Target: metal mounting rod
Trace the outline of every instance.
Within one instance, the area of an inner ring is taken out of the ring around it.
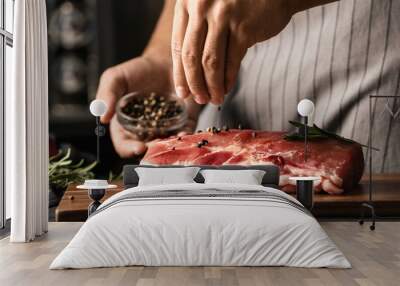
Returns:
[[[96,116],[96,133],[95,131],[97,138],[97,162],[100,163],[100,117]]]
[[[304,129],[305,147],[304,145],[304,159],[306,163],[307,161],[307,154],[308,150],[307,146],[308,142],[307,141],[308,137],[307,139],[308,127],[308,117],[306,116],[305,115],[304,120],[305,124]]]

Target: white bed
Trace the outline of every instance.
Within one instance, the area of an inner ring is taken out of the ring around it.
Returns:
[[[73,239],[51,264],[50,269],[108,267],[135,265],[158,266],[276,266],[350,268],[350,264],[341,252],[327,235],[312,215],[290,196],[276,189],[262,186],[233,184],[205,184],[191,183],[184,184],[149,186],[141,186],[128,189],[112,197],[102,204],[96,213],[87,220]]]

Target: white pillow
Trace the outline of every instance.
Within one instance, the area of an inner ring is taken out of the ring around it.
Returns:
[[[166,167],[154,168],[138,167],[134,169],[137,173],[139,178],[138,186],[154,185],[173,184],[195,183],[194,179],[201,168],[195,167],[190,167],[174,168]]]
[[[225,183],[244,184],[257,185],[261,185],[264,176],[266,172],[261,170],[223,170],[207,169],[200,172],[204,178],[206,183]]]

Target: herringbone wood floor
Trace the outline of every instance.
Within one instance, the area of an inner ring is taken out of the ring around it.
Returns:
[[[240,285],[246,286],[277,285],[363,285],[380,285],[385,286],[400,285],[400,222],[378,222],[376,232],[370,232],[368,225],[360,226],[355,222],[322,222],[323,227],[351,262],[353,266],[351,270],[328,269],[305,269],[281,267],[135,267],[100,269],[49,271],[48,267],[53,258],[58,254],[80,227],[82,223],[50,223],[50,230],[48,234],[32,243],[26,244],[10,244],[7,238],[0,241],[0,286],[33,285],[73,286],[78,285],[132,285],[143,286],[164,285],[168,286],[189,285],[225,285],[229,286]]]

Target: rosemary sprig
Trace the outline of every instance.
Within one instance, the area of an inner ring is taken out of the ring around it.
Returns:
[[[358,144],[362,146],[368,148],[368,146],[347,138],[338,135],[332,132],[330,132],[319,127],[315,124],[312,125],[314,126],[308,126],[307,129],[307,138],[310,140],[326,139],[331,138],[344,142],[352,144]],[[304,134],[301,132],[295,132],[285,135],[285,139],[294,141],[297,140],[304,140]],[[305,124],[304,124],[300,122],[293,121],[289,121],[289,123],[298,128],[305,128]],[[379,151],[379,149],[372,146],[372,150]]]
[[[85,160],[81,159],[78,163],[74,164],[72,160],[70,159],[71,151],[69,148],[66,153],[60,152],[56,155],[49,158],[49,169],[48,173],[49,177],[49,181],[52,186],[56,188],[66,188],[71,182],[78,183],[83,183],[85,179],[90,179],[94,178],[94,174],[92,170],[97,164],[97,162],[94,162],[86,166],[83,166]]]
[[[112,182],[110,181],[122,180],[123,178],[123,171],[122,171],[118,174],[114,174],[110,169],[108,179],[108,181]]]

